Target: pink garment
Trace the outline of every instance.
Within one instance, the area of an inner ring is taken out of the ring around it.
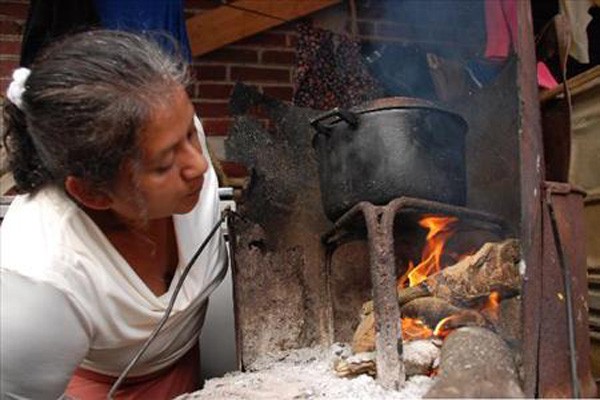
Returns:
[[[559,85],[558,83],[548,68],[543,62],[539,61],[537,64],[537,70],[538,86],[539,86],[545,89],[551,89]]]
[[[126,400],[171,399],[180,395],[198,390],[200,381],[199,347],[195,346],[173,366],[164,371],[160,371],[149,376],[129,378],[125,380],[116,394],[115,399]],[[83,400],[105,400],[108,393],[116,379],[112,377],[82,369],[77,369],[68,385],[66,393],[69,398]]]
[[[485,0],[485,14],[487,37],[485,53],[485,58],[506,58],[514,47],[517,36],[517,0]]]

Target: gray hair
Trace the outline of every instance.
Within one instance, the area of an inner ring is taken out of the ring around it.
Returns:
[[[140,135],[156,106],[168,100],[164,97],[180,86],[187,86],[190,80],[187,64],[181,56],[167,53],[155,40],[138,34],[107,30],[95,30],[81,33],[65,38],[49,47],[33,63],[30,74],[26,81],[20,109],[10,102],[6,102],[4,112],[6,127],[3,138],[7,150],[9,166],[19,191],[33,193],[49,183],[62,187],[65,177],[70,175],[82,178],[99,187],[110,188],[124,162],[138,157]]]

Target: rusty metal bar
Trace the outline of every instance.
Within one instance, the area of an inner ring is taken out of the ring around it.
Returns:
[[[395,215],[400,213],[437,214],[458,217],[462,223],[466,223],[474,225],[480,224],[484,224],[487,229],[505,234],[509,230],[504,220],[492,214],[463,207],[446,204],[428,200],[408,197],[400,197],[391,201],[388,205],[378,207],[386,207],[390,209],[391,214]],[[323,243],[327,245],[332,244],[336,244],[350,236],[357,236],[356,230],[360,227],[358,221],[365,206],[370,203],[363,202],[357,204],[336,221],[331,229],[322,236]]]
[[[389,389],[398,389],[404,384],[405,378],[404,365],[402,359],[402,335],[399,305],[397,300],[396,285],[395,260],[393,242],[393,213],[390,218],[389,208],[374,206],[368,203],[362,203],[361,208],[364,214],[369,237],[370,266],[375,320],[376,342],[377,381],[383,387]]]

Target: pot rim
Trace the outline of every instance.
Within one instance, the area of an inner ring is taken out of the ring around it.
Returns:
[[[464,118],[458,113],[447,108],[434,101],[419,98],[407,97],[399,97],[387,97],[371,100],[349,108],[347,110],[355,114],[366,114],[379,111],[398,109],[415,109],[434,110],[444,113],[458,121],[462,126],[462,134],[466,136],[468,129],[468,124]],[[332,116],[328,123],[333,125],[343,121],[338,117]]]
[[[438,103],[433,101],[419,98],[407,97],[397,97],[388,97],[375,99],[352,107],[349,110],[355,113],[361,114],[390,109],[425,109],[434,110],[446,113],[462,121],[466,127],[467,123],[461,115]]]

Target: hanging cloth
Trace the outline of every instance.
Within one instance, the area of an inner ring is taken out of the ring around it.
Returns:
[[[586,64],[590,62],[588,46],[588,41],[587,28],[593,17],[589,13],[589,9],[596,4],[591,0],[560,0],[560,12],[566,15],[571,29],[571,39],[569,55],[576,59],[579,63]]]
[[[298,106],[322,110],[326,110],[336,107],[347,108],[382,96],[383,91],[380,85],[370,74],[362,59],[359,42],[345,35],[337,35],[329,31],[317,28],[308,23],[299,23],[297,29],[299,38],[296,51],[297,61],[294,88],[293,103]]]
[[[191,51],[185,23],[184,6],[184,0],[94,0],[102,26],[106,28],[148,33],[154,35],[159,43],[169,50],[180,52],[186,60],[191,61]],[[171,38],[163,37],[166,32]]]
[[[517,15],[516,8],[517,4],[516,0],[485,0],[485,16],[487,36],[485,53],[485,57],[489,59],[503,59],[507,57],[515,45],[514,41],[517,37]]]
[[[38,53],[43,47],[54,39],[70,33],[76,32],[94,26],[98,25],[98,17],[92,0],[31,0],[29,5],[28,16],[25,24],[21,49],[20,61],[20,65],[24,67],[29,67]]]

